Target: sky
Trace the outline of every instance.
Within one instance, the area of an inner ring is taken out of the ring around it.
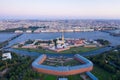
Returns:
[[[120,19],[120,0],[0,0],[0,19]]]

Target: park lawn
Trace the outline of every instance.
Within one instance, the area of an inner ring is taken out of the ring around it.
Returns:
[[[41,49],[36,49],[24,48],[14,48],[18,50],[23,50],[33,52],[46,53],[57,53],[49,50]]]
[[[59,53],[79,53],[86,52],[99,49],[98,47],[87,48],[83,47],[73,47],[68,50],[66,50]]]
[[[44,74],[44,80],[57,80],[57,76]]]
[[[92,71],[91,72],[100,80],[111,80],[111,77],[114,75],[112,73],[108,72],[102,68],[98,66],[94,65],[94,67]]]
[[[79,53],[86,52],[99,49],[99,47],[92,48],[78,47],[73,47],[68,50],[63,51],[59,52],[58,53],[64,53],[66,54],[73,53],[73,54],[76,53],[74,54]],[[56,53],[58,52],[50,51],[52,50],[39,49],[32,49],[26,48],[28,49],[24,48],[14,48],[20,50],[25,50],[33,52],[46,53]]]
[[[82,64],[78,61],[76,60],[72,60],[67,62],[66,62],[62,65],[67,66],[74,66]]]
[[[80,74],[76,75],[74,75],[68,76],[68,80],[83,80],[80,76]]]
[[[45,74],[44,74],[42,79],[45,80],[57,80],[58,76],[51,75]],[[83,80],[80,76],[80,74],[76,75],[67,76],[65,77],[69,79],[67,80]],[[63,77],[64,77],[64,76],[63,75]]]

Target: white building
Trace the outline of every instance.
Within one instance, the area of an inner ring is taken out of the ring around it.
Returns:
[[[26,30],[26,33],[32,33],[32,30]]]
[[[2,60],[12,59],[11,53],[7,52],[9,53],[3,53],[2,56]]]
[[[21,30],[16,30],[15,33],[23,33],[23,31]]]

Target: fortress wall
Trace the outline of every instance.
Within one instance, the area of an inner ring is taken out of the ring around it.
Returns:
[[[40,64],[41,64],[46,60],[47,56],[45,54],[42,59],[37,63]]]
[[[79,55],[78,56],[77,58],[77,54],[74,58],[83,63],[80,68],[75,68],[71,66],[67,68],[69,69],[67,70],[68,69],[64,70],[62,69],[64,68],[57,68],[59,69],[58,71],[56,66],[54,70],[54,68],[52,69],[53,68],[49,68],[49,66],[45,67],[41,66],[38,65],[41,65],[47,57],[46,55],[41,55],[40,57],[33,62],[32,66],[33,70],[34,70],[38,72],[48,74],[60,76],[65,76],[78,74],[90,71],[93,69],[93,65],[90,61],[83,57]],[[78,66],[80,66],[79,64]],[[82,67],[83,66],[85,67]]]
[[[79,74],[85,72],[91,71],[93,68],[94,67],[84,68],[76,70],[62,71],[49,70],[40,68],[34,68],[33,66],[33,68],[35,71],[47,74],[55,75],[59,76],[63,76],[74,75]]]

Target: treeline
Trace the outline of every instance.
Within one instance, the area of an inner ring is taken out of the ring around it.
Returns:
[[[7,43],[10,41],[7,40],[3,42],[0,42],[0,48],[4,47],[9,44]]]
[[[113,80],[119,80],[120,78],[120,47],[119,45],[116,49],[106,52],[102,53],[102,54],[91,57],[90,58],[90,59],[95,65],[100,67],[107,71],[108,72],[113,74],[113,76],[107,76],[112,78],[110,79]]]
[[[33,31],[39,28],[38,26],[30,26],[27,28],[22,27],[16,28],[8,29],[0,31],[1,32],[15,32],[16,30],[20,30],[25,31],[29,29]]]
[[[0,64],[0,69],[1,67],[0,71],[4,70],[6,68],[10,69],[9,70],[6,74],[1,77],[0,76],[0,80],[27,80],[40,79],[41,74],[38,73],[32,70],[31,65],[31,64],[33,60],[34,59],[28,56],[21,56],[14,53],[12,53],[12,59],[10,60],[1,61]],[[7,62],[7,67],[6,65]]]
[[[103,45],[105,45],[105,46],[110,44],[111,43],[107,40],[101,39],[97,39],[96,41]]]

